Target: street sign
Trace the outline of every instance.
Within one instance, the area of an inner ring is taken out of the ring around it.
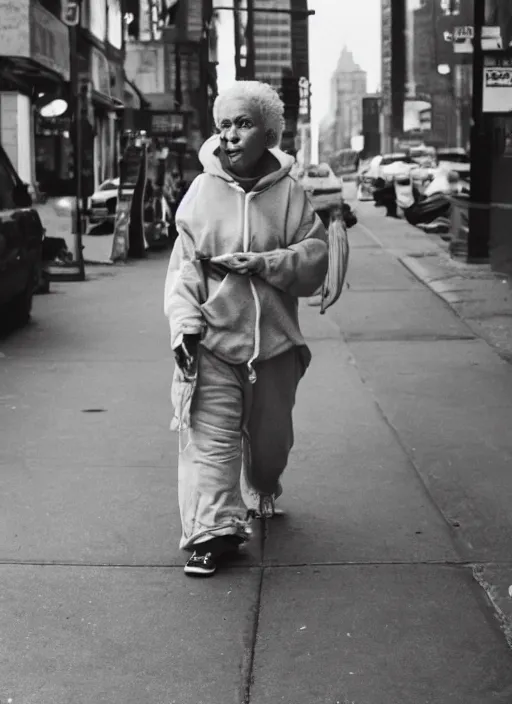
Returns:
[[[508,57],[486,57],[485,61],[484,70],[483,101],[483,113],[510,113],[512,110],[512,58]]]
[[[78,25],[80,21],[80,6],[78,0],[64,0],[61,5],[61,18],[62,22],[68,26],[72,27]]]
[[[474,37],[474,26],[456,26],[454,29],[454,39],[464,39],[468,38],[473,39]]]
[[[474,26],[455,26],[453,32],[453,45],[454,53],[463,54],[469,54],[473,53]]]
[[[458,26],[454,28],[452,37],[454,53],[463,54],[473,54],[474,26]],[[485,51],[493,51],[503,49],[503,44],[500,27],[498,26],[483,26],[481,35],[482,49]],[[449,41],[450,32],[445,32],[444,35],[445,40]]]

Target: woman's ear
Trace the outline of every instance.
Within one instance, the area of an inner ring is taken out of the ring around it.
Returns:
[[[275,144],[276,136],[275,132],[271,129],[268,129],[266,133],[266,146],[269,147],[270,145],[274,146]]]

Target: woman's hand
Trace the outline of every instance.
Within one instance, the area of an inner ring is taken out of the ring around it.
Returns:
[[[232,258],[226,264],[232,272],[244,275],[251,275],[260,273],[265,268],[265,261],[263,256],[258,253],[246,252],[248,253],[241,253],[233,254]]]
[[[201,337],[199,334],[185,334],[183,337],[183,342],[175,351],[175,359],[177,364],[185,375],[193,376],[196,372],[197,366],[198,350]]]

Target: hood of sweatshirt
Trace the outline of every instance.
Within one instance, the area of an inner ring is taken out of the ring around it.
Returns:
[[[216,176],[223,179],[228,182],[235,182],[234,178],[224,170],[219,156],[220,146],[220,138],[217,134],[207,140],[202,146],[199,152],[199,158],[203,166],[205,173]],[[277,164],[276,170],[269,174],[262,177],[253,188],[253,191],[261,191],[276,183],[289,174],[295,163],[294,158],[287,154],[277,147],[268,150],[276,160]]]

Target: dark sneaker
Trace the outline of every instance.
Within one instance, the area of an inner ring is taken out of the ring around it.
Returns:
[[[194,552],[187,562],[184,569],[185,573],[189,575],[200,576],[210,576],[215,573],[217,566],[214,557],[211,552],[209,552],[203,555]]]

